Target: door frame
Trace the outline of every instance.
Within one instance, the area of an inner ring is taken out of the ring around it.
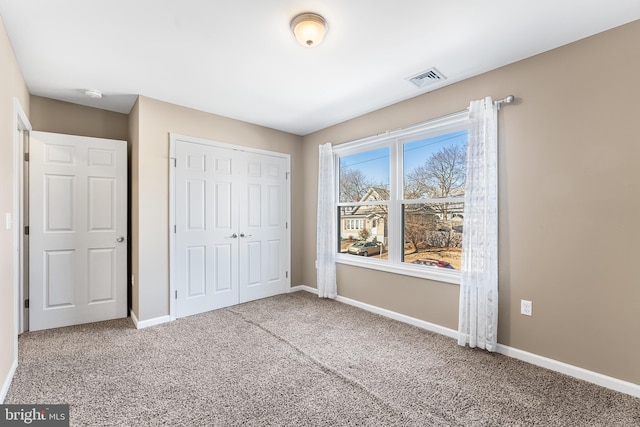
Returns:
[[[286,159],[286,199],[286,235],[288,246],[286,258],[287,271],[291,272],[291,193],[290,172],[291,168],[290,161],[290,154],[283,153],[215,141],[202,138],[192,137],[174,133],[170,133],[168,167],[169,165],[169,285],[169,312],[171,320],[176,320],[176,302],[177,280],[176,273],[177,269],[176,262],[176,214],[175,197],[176,185],[175,181],[176,153],[176,143],[181,142],[205,145],[212,147],[227,149],[249,153],[273,156]],[[289,274],[289,285],[291,278],[291,274]]]
[[[28,148],[25,140],[32,129],[32,126],[18,98],[14,98],[13,137],[13,150],[14,154],[13,177],[14,186],[12,222],[7,221],[7,226],[13,226],[13,270],[14,292],[15,322],[15,338],[14,345],[17,358],[18,335],[28,330],[25,320],[25,313],[24,302],[28,294],[28,282],[25,278],[26,267],[24,262],[28,262],[28,255],[25,249],[24,238],[24,225],[26,188],[25,183],[25,154]]]

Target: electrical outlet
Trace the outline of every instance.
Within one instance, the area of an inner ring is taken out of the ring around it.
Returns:
[[[532,316],[532,302],[527,300],[521,300],[521,314],[523,315]]]

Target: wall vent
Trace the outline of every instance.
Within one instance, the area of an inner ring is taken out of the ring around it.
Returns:
[[[408,78],[407,80],[414,84],[416,87],[421,88],[425,86],[446,80],[446,77],[435,68],[428,69],[429,70],[422,72],[417,75]]]

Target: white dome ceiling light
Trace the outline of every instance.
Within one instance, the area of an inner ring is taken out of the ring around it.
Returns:
[[[315,47],[321,43],[328,29],[326,21],[322,16],[314,13],[304,13],[294,17],[291,23],[291,29],[300,44],[306,47]]]

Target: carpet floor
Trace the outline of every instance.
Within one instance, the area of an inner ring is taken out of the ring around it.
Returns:
[[[334,301],[320,299],[303,291],[247,303],[136,331],[130,318],[22,334],[19,339],[19,365],[4,403],[10,404],[69,403],[71,425],[108,426],[180,425],[185,426],[630,426],[640,426],[640,399],[610,390],[501,355],[460,347],[454,340]]]

